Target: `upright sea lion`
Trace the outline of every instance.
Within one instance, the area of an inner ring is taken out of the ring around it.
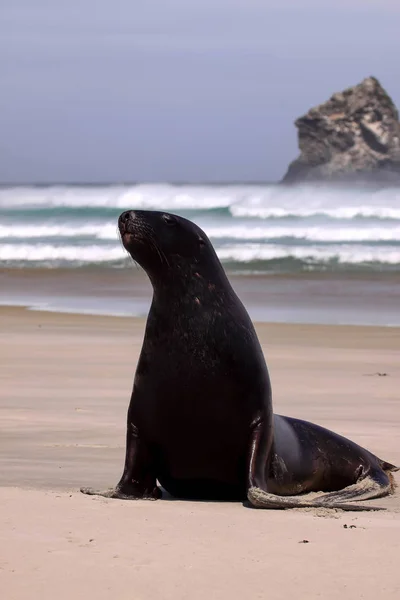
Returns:
[[[273,414],[270,381],[263,353],[250,317],[232,288],[212,245],[203,231],[193,223],[175,215],[152,211],[126,211],[119,218],[119,229],[124,246],[131,256],[147,272],[153,287],[153,296],[127,417],[126,457],[122,477],[115,488],[104,492],[82,487],[83,493],[126,499],[156,499],[162,496],[156,480],[171,494],[183,498],[249,500],[254,506],[268,508],[323,506],[357,510],[365,508],[345,503],[386,495],[394,488],[391,472],[398,469],[349,440],[312,423]],[[307,492],[329,492],[318,496]]]

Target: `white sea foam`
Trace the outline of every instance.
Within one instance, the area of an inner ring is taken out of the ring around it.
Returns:
[[[333,208],[323,207],[305,207],[297,206],[285,208],[276,206],[254,206],[243,203],[231,206],[230,211],[234,217],[254,217],[262,219],[277,218],[283,218],[292,216],[303,218],[315,216],[323,216],[335,219],[353,219],[357,217],[400,220],[400,208],[393,208],[388,206],[366,205],[341,206]]]
[[[322,186],[316,187],[302,186],[290,188],[276,185],[200,186],[177,186],[164,184],[154,185],[141,185],[132,186],[66,187],[58,186],[48,187],[0,188],[0,209],[6,210],[22,208],[58,208],[88,208],[145,209],[177,211],[184,210],[207,210],[219,208],[228,208],[234,217],[255,217],[264,219],[274,217],[285,217],[289,215],[308,217],[317,214],[339,219],[351,219],[357,216],[362,216],[370,218],[400,219],[400,189],[373,190],[369,189],[355,190],[333,189]]]
[[[126,255],[119,240],[117,225],[117,213],[127,208],[165,210],[183,214],[194,220],[210,237],[220,258],[225,261],[242,263],[245,270],[253,268],[247,263],[284,259],[290,257],[314,264],[335,261],[342,263],[380,263],[379,269],[396,265],[400,268],[400,190],[339,190],[321,186],[317,188],[304,186],[293,188],[271,185],[211,186],[138,185],[130,186],[0,188],[0,263],[7,264],[41,263],[56,267],[60,262],[74,266],[91,263],[106,264],[121,261]],[[112,216],[109,209],[117,209]]]
[[[0,239],[13,238],[19,238],[28,240],[33,238],[64,237],[83,237],[90,236],[101,239],[118,239],[118,233],[117,226],[114,222],[97,225],[84,225],[80,226],[64,225],[29,225],[23,226],[14,224],[12,225],[0,225]]]
[[[324,262],[334,260],[343,263],[382,262],[390,264],[400,264],[400,248],[391,246],[381,247],[355,246],[351,245],[323,246],[293,246],[244,243],[225,246],[217,248],[217,254],[222,261],[244,263],[285,258],[293,258],[311,262]],[[121,245],[61,246],[56,246],[49,244],[0,244],[0,261],[9,262],[25,262],[52,261],[74,263],[107,263],[124,259],[127,255]]]
[[[0,189],[0,208],[9,209],[20,207],[66,207],[77,208],[88,207],[128,209],[177,210],[181,209],[208,209],[229,207],[234,199],[228,188],[220,188],[193,186],[174,186],[162,184],[154,185],[96,187],[60,187],[38,188],[16,188]]]
[[[312,226],[306,227],[295,224],[291,226],[272,226],[252,224],[236,224],[233,220],[229,225],[221,226],[216,226],[206,222],[203,227],[209,237],[214,240],[233,239],[248,241],[253,240],[278,240],[284,238],[290,238],[314,242],[400,242],[400,225],[389,225],[377,227],[371,226],[347,227],[330,225],[326,226]],[[75,226],[69,225],[40,225],[36,226],[30,225],[25,226],[15,225],[0,225],[0,240],[8,238],[30,240],[44,238],[77,238],[90,237],[101,240],[117,240],[119,236],[116,225],[113,221],[100,224]]]
[[[278,240],[284,238],[291,238],[316,242],[365,242],[400,241],[400,226],[392,227],[366,227],[362,228],[350,227],[331,227],[317,226],[303,227],[299,226],[287,227],[288,226],[277,227],[242,225],[233,225],[222,227],[205,227],[206,233],[213,239],[222,239],[226,238],[230,239],[253,240]]]
[[[49,244],[0,244],[0,261],[22,261],[27,262],[50,261],[62,261],[82,263],[97,263],[117,261],[127,257],[127,255],[121,245],[105,246],[98,245],[84,246],[56,246]]]
[[[271,246],[256,244],[241,244],[239,245],[232,245],[219,249],[218,254],[220,259],[225,262],[234,261],[232,262],[246,263],[256,261],[262,261],[286,258],[293,258],[312,263],[314,262],[323,263],[335,260],[341,263],[355,264],[360,263],[380,262],[392,264],[400,264],[400,249],[393,247],[376,248],[374,247],[364,247],[360,248],[349,245],[325,247],[308,247],[298,246],[291,247],[275,245]]]

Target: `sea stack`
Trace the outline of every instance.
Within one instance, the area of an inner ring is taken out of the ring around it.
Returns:
[[[357,85],[335,94],[325,103],[310,109],[307,114],[297,119],[294,123],[298,129],[298,140],[300,156],[290,164],[282,183],[291,184],[310,182],[373,182],[392,184],[400,184],[400,128],[398,112],[394,103],[376,78],[370,76]]]

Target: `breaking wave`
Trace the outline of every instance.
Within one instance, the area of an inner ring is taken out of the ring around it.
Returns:
[[[335,189],[324,186],[314,187],[301,186],[293,188],[274,185],[232,185],[206,186],[162,184],[126,186],[61,186],[0,188],[0,266],[77,266],[90,264],[114,266],[125,264],[128,259],[120,243],[116,224],[118,215],[124,209],[150,209],[175,212],[194,220],[210,237],[222,261],[251,271],[256,263],[258,270],[286,270],[308,268],[341,268],[345,266],[385,270],[400,269],[400,189]]]

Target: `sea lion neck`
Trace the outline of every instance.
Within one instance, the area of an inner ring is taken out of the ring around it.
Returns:
[[[149,275],[150,280],[153,288],[153,303],[161,306],[170,311],[174,306],[178,308],[193,303],[198,306],[207,307],[211,307],[225,302],[229,297],[234,295],[234,292],[222,266],[218,261],[212,270],[207,265],[195,264],[191,265],[187,268],[182,267],[165,270],[161,276],[153,275]]]

